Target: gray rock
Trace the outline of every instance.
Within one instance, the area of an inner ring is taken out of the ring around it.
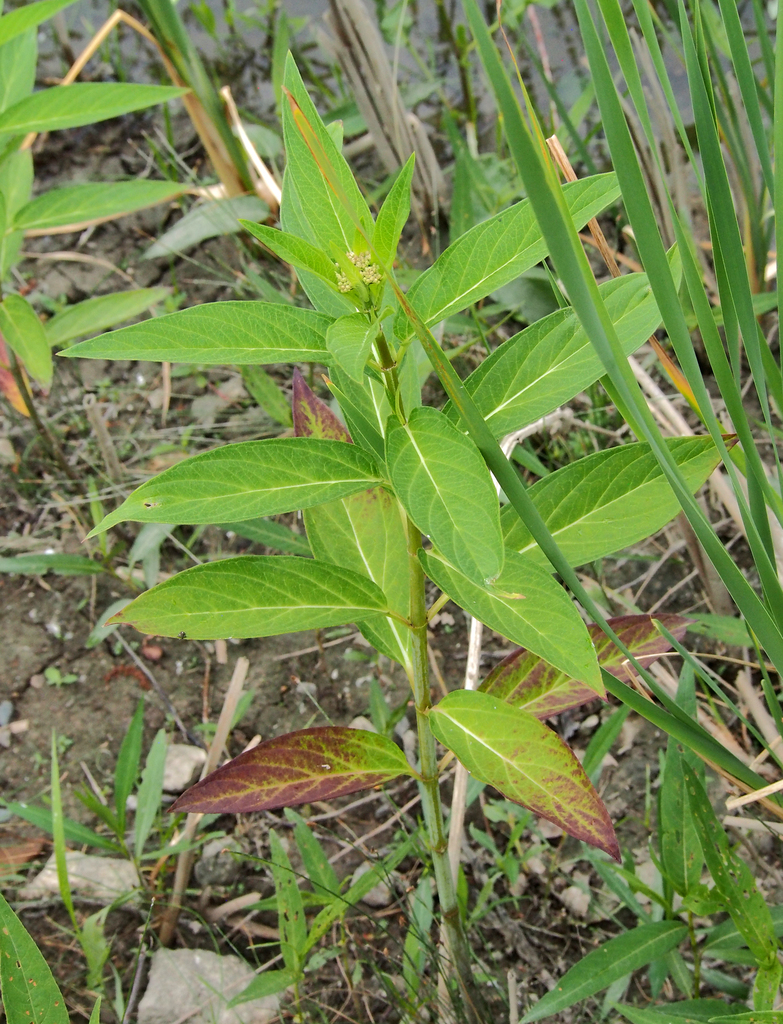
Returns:
[[[373,907],[383,908],[391,904],[393,898],[393,894],[388,882],[382,878],[362,899],[365,903]],[[366,861],[357,867],[353,874],[351,881],[351,885],[355,884],[361,877],[374,867],[373,863]]]
[[[266,1024],[277,1018],[279,1007],[278,996],[269,996],[243,1003],[231,1010],[225,1005],[251,982],[255,975],[250,965],[235,955],[221,956],[209,951],[184,949],[176,950],[158,949],[153,956],[147,989],[138,1007],[138,1024],[169,1024],[187,1018],[188,1024]]]
[[[196,878],[201,886],[229,885],[235,881],[240,871],[242,861],[235,855],[242,852],[242,847],[234,839],[227,838],[212,840],[203,847],[202,854],[195,867]]]
[[[108,904],[140,887],[140,881],[135,867],[130,861],[86,854],[76,851],[66,851],[66,865],[71,890],[76,894]],[[53,853],[41,872],[19,892],[22,899],[35,899],[60,893],[55,856]]]
[[[198,747],[185,744],[172,744],[167,748],[163,782],[163,791],[171,793],[179,793],[189,786],[195,775],[202,767],[206,760],[206,752]]]

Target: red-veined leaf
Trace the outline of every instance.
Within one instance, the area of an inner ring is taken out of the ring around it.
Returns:
[[[368,731],[337,727],[324,727],[301,730],[265,741],[219,768],[187,791],[173,805],[174,811],[197,811],[211,813],[245,813],[331,799],[384,783],[402,774],[416,776],[401,750],[389,739]]]
[[[593,700],[598,695],[583,682],[568,675],[521,646],[497,665],[480,686],[480,690],[544,719]],[[671,648],[669,642],[658,632],[650,615],[628,615],[609,619],[609,624],[635,657],[646,667]],[[589,625],[588,630],[601,666],[624,682],[630,682],[633,674],[625,656],[597,625]],[[656,617],[679,640],[683,639],[689,620],[675,614],[663,614]]]
[[[449,694],[429,712],[433,732],[438,740],[453,751],[462,764],[477,780],[491,785],[509,799],[519,803],[556,824],[569,834],[603,850],[619,861],[619,847],[607,810],[575,755],[563,741],[533,715],[478,691],[459,690]]]
[[[297,437],[312,437],[330,440],[352,442],[351,436],[346,428],[325,402],[318,398],[307,384],[299,370],[295,368],[293,378],[293,398],[292,403],[294,432]]]

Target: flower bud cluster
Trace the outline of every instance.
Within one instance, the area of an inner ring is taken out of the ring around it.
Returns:
[[[346,251],[346,258],[357,268],[361,282],[367,285],[379,284],[382,280],[382,275],[378,265],[372,263],[372,257],[370,252],[362,252]],[[338,287],[341,292],[346,293],[352,290],[354,286],[349,276],[345,273],[338,263],[335,263]]]

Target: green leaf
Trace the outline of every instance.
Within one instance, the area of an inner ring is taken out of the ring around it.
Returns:
[[[156,735],[146,760],[137,794],[137,805],[134,824],[134,852],[137,859],[142,856],[147,839],[160,809],[166,756],[168,745],[168,740],[164,729],[160,729]]]
[[[53,372],[51,352],[42,324],[32,307],[23,297],[13,293],[7,296],[0,306],[0,330],[5,341],[24,365],[32,377],[47,389],[51,383]]]
[[[385,594],[389,608],[406,620],[409,615],[409,580],[407,568],[407,537],[402,510],[395,497],[382,487],[376,487],[306,510],[303,518],[313,552],[319,560],[348,568],[372,579]],[[311,391],[299,372],[295,370],[293,386],[293,408],[295,431],[298,436],[332,437],[350,440],[350,436],[330,408]],[[373,616],[359,624],[363,635],[381,652],[411,670],[411,632],[396,619]]]
[[[381,479],[374,458],[355,445],[313,438],[286,437],[228,445],[179,462],[135,490],[118,509],[108,515],[88,536],[101,533],[122,521],[182,523],[190,524],[231,522],[300,509],[364,489]]]
[[[270,830],[269,835],[271,854],[271,862],[276,898],[278,902],[278,915],[281,953],[287,970],[298,975],[302,971],[305,944],[307,939],[307,924],[301,894],[298,887],[298,882],[287,854],[275,830]]]
[[[559,981],[556,987],[542,998],[522,1019],[521,1024],[528,1024],[554,1014],[606,988],[616,980],[662,957],[671,949],[675,949],[687,934],[687,928],[676,921],[662,921],[633,929],[610,940],[578,961]]]
[[[718,891],[725,901],[733,922],[761,966],[775,961],[778,945],[770,910],[756,886],[754,878],[745,861],[732,851],[722,825],[718,821],[702,786],[688,762],[683,758],[683,779],[693,819],[707,866]]]
[[[69,1024],[70,1017],[64,999],[43,956],[32,938],[2,895],[0,894],[0,985],[7,1024],[21,1024],[26,1021],[42,1024]]]
[[[415,153],[413,153],[399,172],[378,214],[372,238],[372,247],[381,262],[389,267],[394,259],[401,234],[410,213],[411,182],[415,167]]]
[[[573,678],[578,679],[600,696],[604,695],[597,658],[587,629],[566,592],[543,568],[513,552],[507,552],[504,570],[492,586],[477,586],[433,552],[420,551],[419,557],[426,573],[440,589],[459,605],[490,628],[541,657]]]
[[[315,557],[323,561],[348,568],[373,580],[383,592],[390,608],[404,619],[408,619],[410,600],[407,561],[407,541],[402,510],[395,497],[382,487],[377,487],[304,511],[304,520],[308,538]],[[362,634],[382,653],[403,665],[408,672],[412,671],[411,639],[410,630],[397,619],[373,615],[359,624]]]
[[[429,713],[432,729],[437,739],[453,752],[475,779],[493,786],[506,797],[553,822],[571,835],[603,850],[616,859],[620,860],[620,851],[608,813],[572,750],[551,730],[532,715],[486,694],[475,691],[459,690],[448,694]]]
[[[69,306],[49,319],[43,326],[49,346],[63,345],[81,336],[95,333],[135,317],[166,298],[170,293],[170,289],[164,287],[135,289],[98,296]]]
[[[336,727],[323,727],[300,730],[264,741],[230,761],[187,790],[175,803],[174,810],[210,813],[241,813],[273,809],[335,798],[384,783],[400,775],[416,776],[400,748],[387,738],[365,730]]]
[[[169,86],[139,85],[120,83],[76,83],[70,85],[53,87],[36,92],[0,113],[0,132],[12,132],[16,134],[50,131],[87,125],[174,99],[186,93],[189,89]]]
[[[595,691],[524,648],[519,648],[500,662],[489,674],[479,688],[483,692],[544,719],[580,705],[596,697]],[[672,647],[657,629],[649,615],[632,615],[611,618],[607,621],[619,638],[637,659],[647,666]],[[596,653],[599,665],[627,683],[631,672],[626,657],[598,626],[592,623],[587,629]],[[660,615],[659,619],[680,641],[684,635],[688,620],[676,615]]]
[[[88,1024],[100,1024],[100,1012],[102,997],[98,996],[94,1004],[89,1020]]]
[[[777,958],[773,958],[772,961],[759,966],[756,975],[753,988],[753,1004],[757,1012],[775,1013],[777,1018],[776,1024],[783,1024],[783,1011],[776,1011],[772,1009],[777,999],[783,974],[783,967]]]
[[[546,316],[500,345],[463,383],[497,438],[536,421],[587,388],[605,373],[604,367],[573,310],[569,307]],[[660,324],[660,315],[646,275],[630,274],[602,284],[599,288],[622,343],[624,352],[629,355],[648,339]],[[450,401],[443,410],[456,424],[460,416]]]
[[[37,234],[45,234],[48,230],[72,225],[74,230],[99,220],[110,220],[138,210],[163,203],[183,194],[189,186],[169,181],[149,181],[144,179],[121,182],[96,182],[50,190],[38,196],[19,210],[14,218],[13,228]]]
[[[408,298],[427,325],[432,325],[478,301],[519,276],[546,257],[548,250],[529,200],[525,199],[464,233],[416,281],[408,293]],[[563,190],[568,207],[578,229],[618,197],[619,188],[614,174],[601,174],[564,185]],[[413,327],[401,311],[395,322],[395,332],[402,341],[413,335]]]
[[[234,364],[240,365],[306,361],[323,362],[326,358],[325,333],[332,319],[314,312],[281,304],[256,301],[226,301],[195,306],[118,330],[72,347],[60,355],[72,358],[126,359],[150,361],[166,361],[207,365]]]
[[[258,519],[224,524],[222,528],[257,543],[281,552],[308,557],[312,553],[307,538],[280,523],[266,519]]]
[[[710,1018],[711,1024],[783,1024],[783,1010],[770,1010],[755,1010],[748,1012],[739,1013],[727,1015],[715,1016]]]
[[[132,624],[142,632],[168,636],[184,634],[191,639],[243,638],[268,636],[359,621],[374,613],[387,611],[384,595],[370,580],[348,570],[307,559],[287,556],[243,556],[213,563],[196,566],[179,574],[141,595],[114,618],[116,622]]]
[[[98,834],[86,826],[66,817],[63,821],[65,839],[77,845],[86,845],[117,852],[118,848],[117,844],[108,838]],[[37,828],[52,834],[52,812],[47,808],[22,803],[10,802],[2,805],[9,813],[29,822]]]
[[[454,566],[476,584],[497,578],[503,566],[504,556],[497,495],[486,465],[473,443],[453,426],[442,413],[430,406],[413,409],[407,424],[403,425],[391,418],[387,436],[387,463],[397,497],[411,519]]]
[[[286,808],[285,817],[294,824],[294,836],[308,876],[315,892],[329,902],[339,893],[340,885],[337,875],[318,840],[303,818],[293,810]]]
[[[21,151],[17,150],[0,162],[0,193],[5,205],[6,218],[11,219],[16,209],[28,201],[32,187],[33,175],[32,155],[30,150]],[[22,232],[10,231],[0,236],[0,279],[5,280],[11,268],[17,261],[24,237]],[[0,76],[6,70],[2,57],[5,47],[0,47]],[[15,48],[25,41],[26,37],[21,36],[10,45]],[[0,136],[0,146],[4,141],[7,136]]]
[[[645,1008],[621,1004],[615,1004],[616,1009],[633,1024],[701,1024],[709,1018],[701,1016],[693,1016],[685,1009],[680,1010],[681,1003],[677,1002],[673,1004],[667,1004],[663,1007]],[[721,1005],[725,1008],[726,1004],[721,1004],[719,1000],[710,1001]],[[678,1012],[672,1013],[672,1005]],[[736,1017],[732,1016],[728,1019],[733,1021]]]
[[[127,799],[132,792],[138,775],[142,744],[144,724],[144,702],[140,699],[133,716],[121,743],[114,774],[114,799],[120,835],[124,835],[124,830]]]
[[[304,239],[280,230],[242,219],[241,226],[260,241],[282,260],[298,269],[312,272],[332,287],[333,290],[337,291],[337,272],[334,263],[325,252]]]
[[[314,947],[329,930],[333,922],[341,917],[367,895],[382,878],[386,877],[408,856],[415,852],[416,848],[414,837],[409,837],[381,861],[374,864],[372,868],[366,872],[338,898],[320,912],[311,925],[306,947],[307,952]]]
[[[329,326],[326,336],[327,349],[336,362],[343,368],[350,378],[361,384],[364,376],[363,372],[373,344],[380,330],[377,320],[369,319],[365,313],[358,312],[338,318]]]
[[[705,936],[704,949],[713,950],[709,955],[720,959],[726,951],[739,948],[745,945],[745,939],[732,919],[730,918],[708,930]],[[770,908],[775,935],[779,938],[783,935],[783,906],[774,906]]]
[[[373,452],[382,463],[385,459],[384,428],[391,411],[383,386],[370,378],[365,378],[363,387],[352,380],[338,366],[333,366],[330,370],[330,379],[326,381],[330,390],[335,397],[353,438],[367,450]]]
[[[103,611],[85,642],[85,648],[89,650],[95,647],[118,629],[116,625],[106,625],[106,623],[111,617],[129,604],[132,598],[122,598],[114,602]]]
[[[308,143],[303,137],[295,120],[289,100],[285,95],[281,100],[286,158],[286,191],[294,193],[299,216],[307,228],[307,234],[302,235],[323,251],[330,252],[330,243],[334,243],[344,252],[353,250],[356,227],[350,214],[327,181],[325,175]],[[305,117],[316,142],[330,165],[328,172],[333,174],[337,185],[369,233],[372,225],[372,217],[349,167],[320,118],[316,109],[309,97],[293,58],[289,52],[285,62],[284,84]],[[293,197],[284,194],[284,205],[290,205]],[[281,219],[288,213],[281,209]]]
[[[0,46],[22,33],[27,31],[54,16],[57,12],[70,5],[75,0],[41,0],[36,3],[31,3],[3,15],[0,19]]]
[[[243,382],[257,404],[262,409],[273,419],[284,427],[292,427],[292,418],[289,404],[281,388],[269,374],[261,366],[248,366],[243,368],[242,375]]]
[[[37,42],[37,33],[35,28],[29,28],[17,35],[12,40],[0,45],[0,112],[13,105],[32,93],[35,83],[38,51]],[[11,140],[8,134],[1,134],[0,139],[0,146],[4,149]],[[30,150],[21,151],[17,149],[15,154],[26,153],[26,162],[32,163]],[[21,202],[13,207],[12,213],[29,198],[29,189]],[[3,161],[4,167],[15,158],[10,152]],[[5,188],[1,191],[8,204],[8,194]],[[21,11],[29,9],[32,5],[18,9]],[[0,19],[0,29],[4,22]]]
[[[43,575],[50,571],[60,575],[94,575],[105,571],[100,563],[86,557],[75,555],[53,554],[29,554],[10,557],[0,557],[0,572],[34,575]]]
[[[570,565],[580,565],[629,546],[657,531],[678,513],[680,505],[649,445],[642,443],[633,443],[593,454],[566,466],[534,484],[527,492]],[[710,436],[667,439],[666,444],[692,491],[697,490],[719,463],[720,458]],[[542,566],[549,566],[548,561],[513,508],[507,505],[500,514],[505,546],[523,554]]]
[[[265,998],[283,991],[297,981],[300,976],[299,972],[294,972],[287,969],[267,970],[256,976],[242,992],[232,998],[227,1005],[227,1009],[248,1001]]]
[[[696,614],[691,617],[695,620],[688,626],[688,631],[697,634],[707,636],[733,646],[746,646],[749,641],[748,629],[743,619],[730,616],[707,614]]]
[[[675,890],[683,897],[699,884],[704,860],[701,847],[685,787],[683,772],[683,750],[673,739],[669,739],[664,766],[663,779],[660,791],[659,810],[660,855],[662,872]]]
[[[155,259],[163,256],[180,253],[210,238],[236,233],[243,229],[240,220],[263,221],[269,216],[269,207],[258,196],[248,195],[212,200],[195,206],[161,236],[144,254],[144,259]]]

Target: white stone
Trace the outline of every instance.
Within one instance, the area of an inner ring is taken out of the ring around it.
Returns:
[[[393,896],[390,886],[382,877],[377,884],[361,899],[370,906],[381,908],[387,906],[392,902]],[[351,880],[351,885],[353,885],[365,874],[375,866],[371,862],[365,861],[356,868]]]
[[[357,716],[350,722],[348,727],[352,729],[367,731],[375,733],[377,731],[371,721],[366,716]]]
[[[579,886],[573,885],[567,888],[562,892],[557,894],[559,899],[570,912],[576,916],[581,917],[586,917],[590,903],[590,895]]]
[[[170,950],[160,949],[153,955],[147,989],[138,1007],[138,1024],[172,1024],[176,1021],[187,1019],[188,1024],[266,1024],[276,1019],[279,1011],[279,1000],[277,996],[268,996],[243,1003],[232,1009],[227,1009],[227,1003],[246,988],[256,975],[251,966],[235,955],[221,956],[210,951],[191,949]]]
[[[66,851],[66,865],[71,890],[76,894],[108,904],[140,887],[140,881],[135,866],[127,860],[85,854],[77,851]],[[60,892],[55,855],[51,855],[41,872],[19,892],[22,899],[36,899]]]
[[[163,791],[171,793],[179,793],[189,786],[195,775],[203,766],[206,760],[206,752],[198,747],[185,744],[172,744],[167,748],[163,781]]]

